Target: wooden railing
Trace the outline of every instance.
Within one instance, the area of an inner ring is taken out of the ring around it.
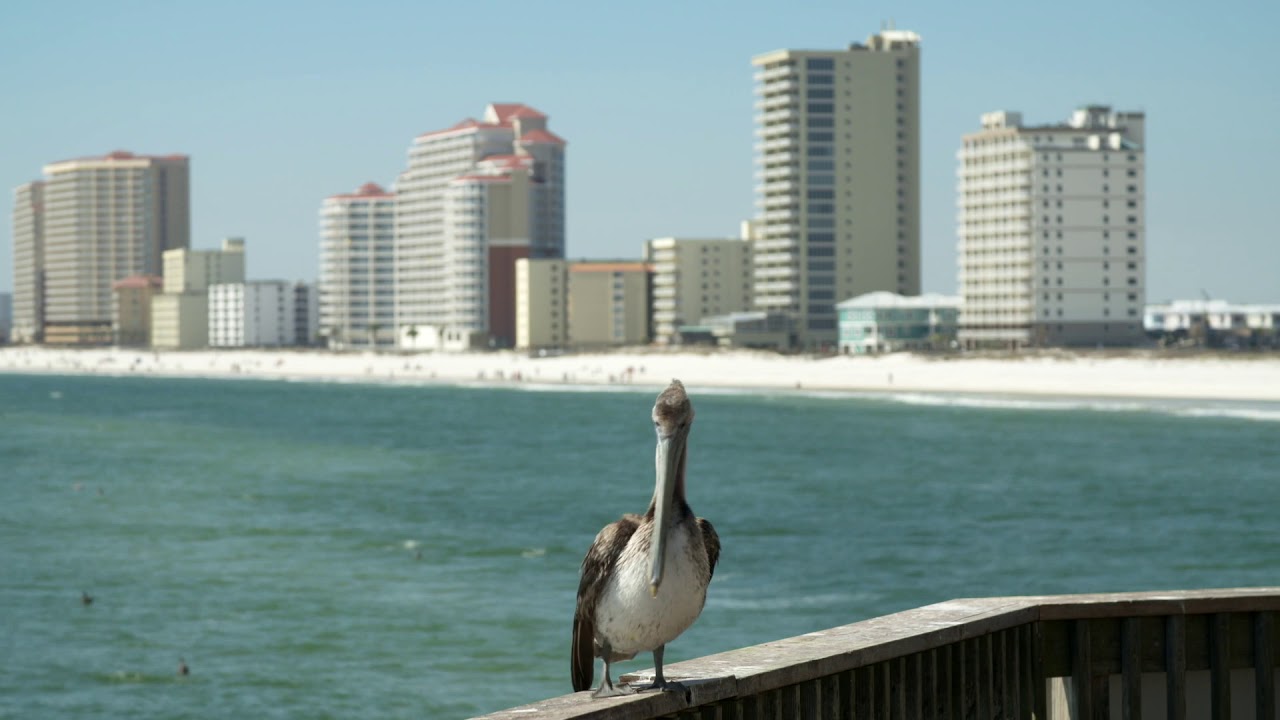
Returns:
[[[545,720],[636,720],[665,717],[737,720],[808,718],[944,718],[951,720],[999,718],[1170,718],[1235,718],[1276,720],[1277,647],[1280,642],[1280,587],[1265,588],[1088,595],[962,599],[940,603],[827,630],[673,664],[666,668],[666,677],[683,681],[687,693],[645,693],[616,699],[592,700],[585,691],[484,716],[492,720],[518,718]]]

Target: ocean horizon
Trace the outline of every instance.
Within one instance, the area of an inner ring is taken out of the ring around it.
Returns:
[[[0,717],[465,717],[567,693],[570,625],[579,563],[596,532],[624,512],[642,512],[653,489],[652,388],[620,385],[458,385],[0,374],[0,713]],[[688,386],[697,414],[690,441],[688,496],[694,511],[716,523],[724,548],[702,618],[666,650],[668,663],[959,597],[1276,585],[1280,556],[1278,402],[1011,396],[949,393],[710,389]],[[617,668],[625,672],[652,666],[644,655]]]

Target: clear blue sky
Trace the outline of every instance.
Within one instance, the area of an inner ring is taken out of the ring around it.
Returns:
[[[639,257],[644,239],[657,236],[733,235],[752,211],[752,55],[779,48],[841,48],[878,30],[886,19],[922,35],[923,249],[925,291],[955,292],[955,151],[986,110],[1019,109],[1031,123],[1061,122],[1076,105],[1095,102],[1148,113],[1148,300],[1199,296],[1201,290],[1240,302],[1280,302],[1280,227],[1271,212],[1278,204],[1276,175],[1280,165],[1280,2],[1165,3],[821,2],[378,2],[51,2],[6,3],[0,24],[0,182],[6,192],[0,238],[0,292],[12,289],[11,191],[52,161],[125,149],[148,154],[185,153],[192,157],[193,248],[215,248],[223,236],[245,236],[250,278],[316,279],[321,199],[373,181],[389,186],[403,167],[412,137],[479,114],[489,101],[524,101],[550,115],[550,128],[568,141],[567,245],[569,257]]]

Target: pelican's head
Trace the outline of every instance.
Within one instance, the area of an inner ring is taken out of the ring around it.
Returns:
[[[656,459],[656,483],[654,500],[655,524],[652,554],[651,594],[656,597],[663,578],[667,534],[674,517],[673,505],[677,496],[683,499],[687,438],[694,416],[693,408],[682,383],[675,379],[657,398],[652,413],[657,438]]]

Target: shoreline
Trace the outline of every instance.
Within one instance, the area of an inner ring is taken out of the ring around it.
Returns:
[[[1047,398],[1111,398],[1280,402],[1280,355],[1163,357],[1139,354],[1043,353],[1012,357],[966,356],[931,357],[902,353],[878,356],[841,356],[817,358],[748,351],[691,352],[644,350],[557,355],[537,358],[513,352],[403,354],[290,349],[237,349],[185,351],[156,351],[120,348],[60,349],[31,346],[0,347],[0,373],[169,377],[375,383],[596,388],[619,387],[661,388],[675,376],[691,387],[743,390],[1001,395]]]

